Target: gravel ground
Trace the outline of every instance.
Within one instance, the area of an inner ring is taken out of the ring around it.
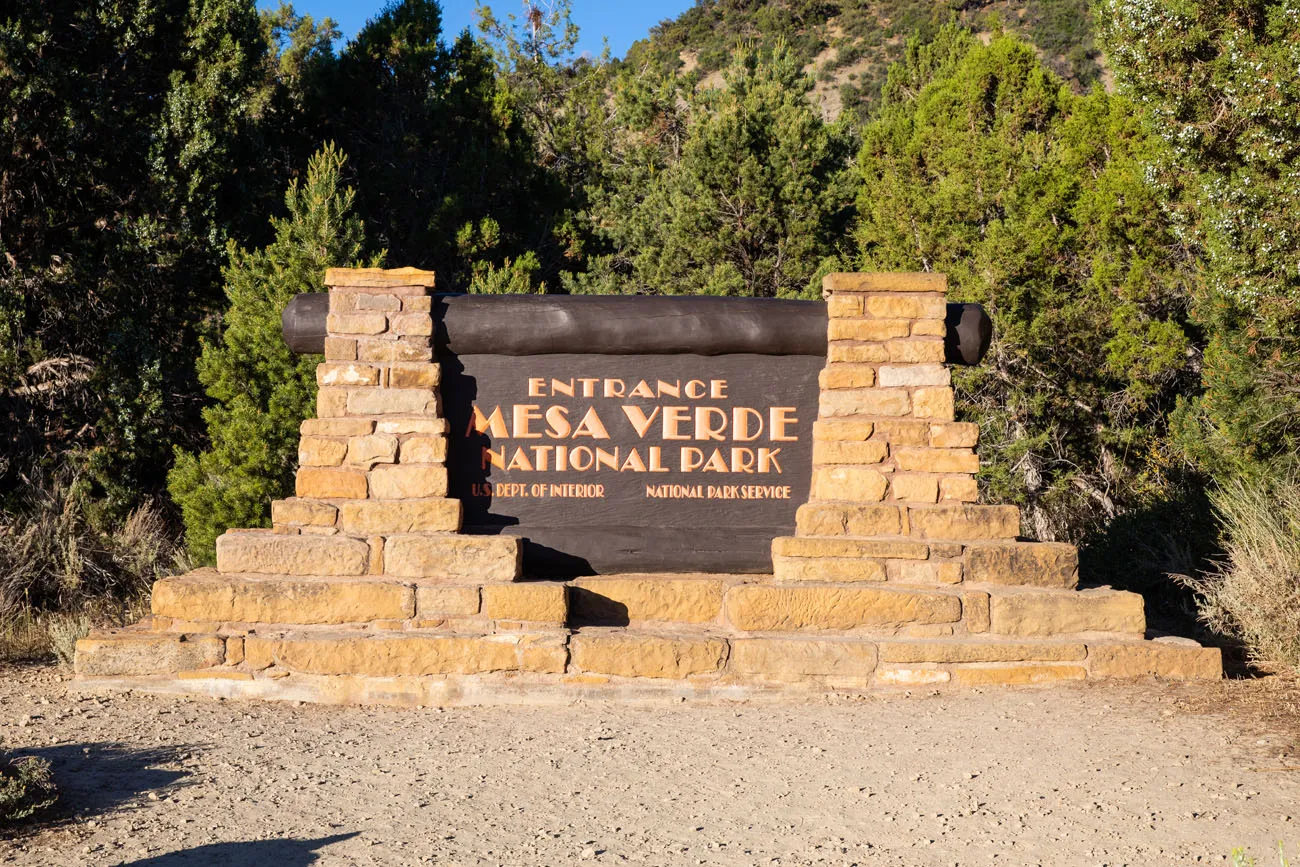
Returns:
[[[1288,719],[1261,719],[1257,688],[1249,685],[1109,685],[811,700],[795,703],[418,710],[311,706],[133,695],[89,696],[70,691],[57,668],[0,668],[0,749],[50,757],[63,795],[59,814],[31,832],[0,841],[0,864],[157,865],[566,865],[575,863],[651,865],[1160,865],[1228,862],[1231,849],[1243,845],[1269,865],[1278,840],[1300,846],[1300,763]]]

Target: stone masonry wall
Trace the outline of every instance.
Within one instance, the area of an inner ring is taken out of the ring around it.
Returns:
[[[351,537],[365,541],[365,573],[421,578],[463,578],[481,581],[511,581],[519,575],[521,557],[517,539],[457,536],[462,520],[462,502],[447,496],[447,426],[439,403],[440,367],[433,358],[432,272],[409,269],[329,269],[325,279],[330,295],[324,363],[318,365],[317,417],[302,422],[295,498],[272,503],[274,534]],[[300,551],[246,534],[229,534],[218,542],[218,565],[222,572],[302,572],[298,560],[315,561],[321,574],[354,574],[362,550],[323,548]]]
[[[952,385],[944,361],[945,278],[930,274],[832,274],[825,279],[829,344],[814,432],[813,483],[809,502],[799,507],[794,535],[773,539],[771,576],[634,574],[598,576],[567,582],[521,581],[521,543],[516,537],[462,535],[460,502],[447,496],[447,427],[439,401],[440,369],[432,354],[431,273],[412,269],[329,271],[330,307],[316,418],[303,422],[296,497],[273,503],[273,529],[230,530],[217,541],[217,567],[158,581],[147,621],[78,642],[77,677],[111,685],[248,697],[397,704],[512,702],[542,697],[745,696],[752,690],[1042,683],[1100,677],[1216,678],[1222,670],[1218,652],[1183,639],[1143,641],[1146,625],[1141,596],[1101,587],[1078,592],[1077,552],[1072,545],[1021,541],[1016,506],[975,504],[978,426],[954,422]]]
[[[978,425],[955,422],[950,370],[943,364],[947,281],[941,274],[831,274],[823,282],[829,317],[827,365],[822,372],[819,418],[814,430],[814,472],[812,499],[930,504],[974,502],[979,498],[976,484]]]

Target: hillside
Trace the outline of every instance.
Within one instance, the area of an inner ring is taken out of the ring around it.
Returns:
[[[784,37],[817,81],[812,96],[828,119],[837,116],[843,108],[853,108],[864,116],[880,93],[889,64],[901,57],[908,37],[916,32],[926,36],[952,16],[976,32],[992,30],[998,21],[1036,46],[1049,66],[1081,90],[1101,78],[1100,50],[1095,46],[1086,0],[876,0],[697,0],[696,5],[674,20],[661,23],[629,49],[625,62],[633,64],[651,63],[697,77],[704,87],[713,82],[736,43],[746,40],[768,41]]]

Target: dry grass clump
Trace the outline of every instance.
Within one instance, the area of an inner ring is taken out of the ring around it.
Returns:
[[[53,780],[49,761],[35,757],[20,757],[11,760],[6,764],[0,764],[0,826],[26,819],[52,805],[58,797]]]
[[[76,640],[85,635],[93,623],[119,623],[138,613],[154,581],[185,567],[179,541],[159,509],[148,503],[119,520],[102,512],[75,474],[63,473],[52,477],[27,479],[14,507],[0,515],[0,660],[32,659],[51,654],[70,663]]]
[[[1300,480],[1287,480],[1273,483],[1234,481],[1211,496],[1224,528],[1226,557],[1218,570],[1190,583],[1199,596],[1201,619],[1212,628],[1243,643],[1252,662],[1287,668],[1300,673]]]

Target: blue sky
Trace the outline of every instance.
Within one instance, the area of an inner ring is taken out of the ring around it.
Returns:
[[[633,42],[647,35],[649,28],[665,19],[674,18],[694,4],[692,0],[572,0],[573,18],[581,29],[579,52],[600,53],[603,37],[607,37],[614,56],[621,56]],[[385,0],[296,0],[293,4],[297,11],[317,18],[328,17],[335,19],[345,38],[350,38],[386,5]],[[448,39],[452,38],[466,27],[472,26],[475,3],[471,0],[443,0],[444,26]],[[500,18],[506,13],[522,14],[523,8],[522,0],[498,0],[489,4]],[[276,5],[276,0],[259,0],[259,6],[268,7]]]

